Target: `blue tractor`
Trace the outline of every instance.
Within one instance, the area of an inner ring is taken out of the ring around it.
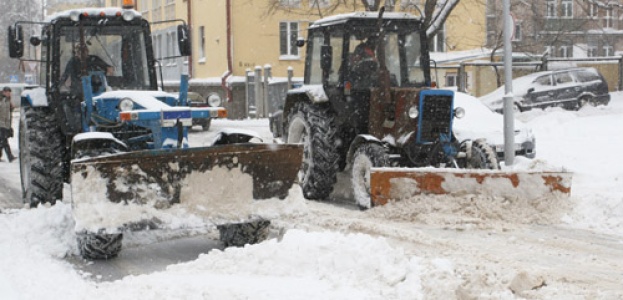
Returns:
[[[129,7],[83,9],[60,12],[41,22],[19,21],[8,29],[9,55],[14,58],[39,63],[41,87],[22,93],[19,134],[20,170],[24,202],[33,207],[63,199],[63,183],[71,183],[71,200],[80,253],[87,258],[112,258],[120,251],[123,231],[166,227],[167,212],[179,213],[180,209],[205,218],[218,225],[225,245],[239,245],[258,241],[265,233],[268,220],[251,218],[252,211],[240,206],[249,205],[254,199],[285,198],[292,185],[301,162],[302,150],[301,146],[249,143],[252,136],[231,131],[219,134],[212,145],[201,147],[189,147],[188,132],[194,121],[226,117],[227,113],[223,107],[192,107],[187,104],[188,75],[181,75],[181,92],[177,95],[164,92],[158,85],[156,65],[160,63],[154,55],[150,25],[138,12]],[[188,27],[182,20],[176,20],[178,54],[173,57],[189,56],[191,50]],[[41,32],[28,38],[28,51],[24,51],[24,32]],[[222,205],[229,206],[234,203],[234,209],[228,208],[229,215],[217,212]]]

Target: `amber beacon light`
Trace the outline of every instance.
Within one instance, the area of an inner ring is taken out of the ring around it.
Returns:
[[[132,0],[123,0],[122,8],[125,9],[133,9],[134,7],[134,1]]]

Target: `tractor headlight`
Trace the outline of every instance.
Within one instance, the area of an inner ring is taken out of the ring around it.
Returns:
[[[124,10],[122,14],[122,19],[128,22],[129,22],[133,20],[135,16],[133,11],[129,10]]]
[[[122,111],[131,111],[134,107],[134,102],[129,98],[123,98],[119,103],[119,110]]]
[[[408,114],[411,119],[416,119],[419,115],[419,111],[417,107],[418,106],[413,106],[408,110]]]
[[[217,94],[215,93],[213,93],[208,96],[207,102],[210,107],[217,107],[221,106],[222,102],[222,101],[221,97]]]
[[[457,107],[456,109],[455,107],[454,113],[455,117],[459,119],[464,117],[465,115],[465,109],[464,109],[461,107]]]
[[[80,12],[78,11],[71,11],[70,14],[70,19],[75,22],[78,22],[80,18]]]

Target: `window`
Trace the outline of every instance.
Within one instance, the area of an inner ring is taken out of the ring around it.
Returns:
[[[324,8],[329,7],[331,1],[329,0],[309,0],[309,7],[312,8],[318,8],[316,7]]]
[[[142,1],[138,1],[138,9],[141,14],[145,19],[149,19],[150,16],[149,15],[148,1],[144,0],[140,0]]]
[[[299,25],[298,22],[280,22],[280,51],[281,59],[288,58],[295,59],[299,59],[298,46],[297,48],[296,43],[298,36],[298,29]]]
[[[590,46],[587,46],[587,57],[593,57],[598,56],[597,50],[597,46],[592,45],[588,45]]]
[[[606,13],[603,20],[603,27],[606,28],[612,28],[613,24],[613,10],[611,6],[610,6],[606,9]]]
[[[301,0],[280,0],[280,4],[282,7],[295,8],[300,8],[301,4]]]
[[[607,44],[603,46],[603,56],[614,56],[614,50],[613,46]]]
[[[200,43],[199,48],[199,58],[200,62],[204,62],[206,57],[205,52],[205,26],[200,26],[199,29],[199,39]]]
[[[568,72],[562,72],[564,73],[560,73],[554,74],[555,81],[557,85],[560,84],[564,84],[573,82],[573,78],[571,76]]]
[[[551,46],[546,46],[545,49],[545,54],[547,54],[551,57],[556,57],[555,47]]]
[[[152,0],[152,14],[153,14],[152,18],[152,22],[162,21],[162,13],[161,4],[161,0]]]
[[[513,37],[513,41],[521,41],[522,39],[522,23],[521,21],[517,21],[515,24],[514,28]]]
[[[431,51],[436,52],[445,52],[445,24],[444,24],[435,35],[433,39],[433,44],[431,48]]]
[[[536,84],[543,86],[551,86],[552,84],[551,76],[550,75],[546,75],[544,76],[538,77],[535,81]]]
[[[593,18],[596,18],[598,15],[599,10],[598,5],[597,3],[592,3],[590,4],[589,5],[589,16]]]
[[[457,73],[446,73],[445,79],[445,85],[446,87],[450,87],[457,86],[458,81],[457,80]]]
[[[569,18],[573,17],[573,1],[571,0],[562,0],[562,17]]]
[[[175,0],[166,0],[165,5],[165,20],[174,20],[176,16],[175,15]]]
[[[556,7],[556,0],[547,0],[546,5],[546,16],[549,18],[553,18],[557,16]]]
[[[568,46],[560,46],[559,49],[559,57],[570,57],[570,47]]]

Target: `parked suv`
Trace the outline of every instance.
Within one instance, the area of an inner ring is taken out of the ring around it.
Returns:
[[[519,111],[523,111],[535,108],[542,108],[554,106],[575,110],[588,105],[596,106],[599,105],[607,105],[610,99],[607,83],[602,75],[594,68],[575,68],[571,69],[539,72],[513,79],[514,108]],[[504,91],[504,87],[501,87],[493,92],[480,98],[490,109],[502,113]]]

